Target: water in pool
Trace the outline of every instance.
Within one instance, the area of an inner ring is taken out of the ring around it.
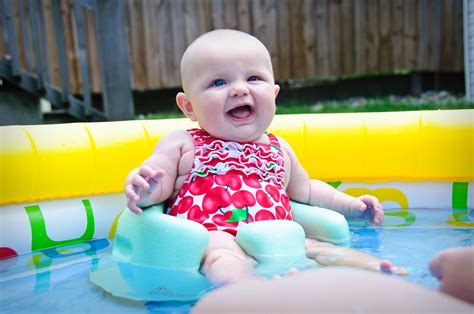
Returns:
[[[130,312],[187,313],[192,309],[192,302],[142,302],[113,297],[90,282],[89,273],[111,262],[111,249],[114,242],[110,239],[98,239],[82,243],[33,253],[0,261],[0,312],[5,313],[30,312]],[[445,248],[457,246],[471,246],[473,242],[474,228],[472,228],[474,218],[472,211],[457,216],[457,224],[450,223],[453,214],[451,210],[425,210],[420,209],[401,212],[387,211],[383,227],[375,227],[362,223],[351,223],[352,247],[403,266],[410,272],[405,279],[431,289],[436,289],[438,285],[437,280],[430,275],[427,266],[429,260],[437,252]]]

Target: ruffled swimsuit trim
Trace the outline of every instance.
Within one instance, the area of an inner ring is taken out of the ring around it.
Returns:
[[[260,180],[265,181],[269,181],[274,184],[283,186],[284,178],[284,160],[278,140],[272,133],[266,133],[270,141],[270,144],[256,143],[241,143],[224,141],[213,137],[203,130],[199,129],[192,129],[187,131],[193,136],[195,144],[195,160],[192,170],[192,174],[187,178],[187,182],[191,181],[194,176],[204,177],[211,173],[214,174],[224,174],[231,170],[236,170],[247,175],[257,175]]]

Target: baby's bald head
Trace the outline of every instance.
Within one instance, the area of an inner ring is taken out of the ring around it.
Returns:
[[[188,47],[182,57],[180,70],[182,83],[185,94],[190,82],[200,71],[200,66],[207,61],[213,61],[208,59],[222,54],[226,54],[230,55],[235,52],[240,52],[244,50],[256,56],[263,56],[267,65],[273,76],[270,54],[264,45],[255,37],[240,31],[228,29],[219,29],[203,34],[194,41]]]

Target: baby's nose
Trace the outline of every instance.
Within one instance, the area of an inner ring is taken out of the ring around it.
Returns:
[[[247,95],[249,92],[248,88],[243,84],[241,83],[237,83],[233,85],[231,90],[230,91],[230,97],[238,97]]]

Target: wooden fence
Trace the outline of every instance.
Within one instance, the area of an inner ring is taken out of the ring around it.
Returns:
[[[463,71],[463,9],[462,0],[125,0],[125,10],[130,59],[133,70],[132,84],[135,91],[180,86],[179,63],[182,54],[189,43],[202,33],[217,28],[230,28],[243,30],[256,36],[266,45],[271,55],[277,81],[358,74],[373,72],[390,72],[404,69],[418,71]],[[81,86],[71,0],[61,2],[64,31],[68,50],[70,85],[72,91],[80,92]],[[100,91],[99,71],[93,18],[84,12],[88,27],[87,32],[92,90],[96,92]],[[52,66],[51,80],[59,85],[59,72],[55,58],[54,40],[49,0],[42,0],[42,7],[44,11],[47,31],[45,38],[50,52],[48,57]],[[7,54],[5,39],[0,35],[0,55]],[[20,45],[21,65],[26,67],[25,46]],[[15,1],[15,15],[20,15],[19,2],[27,7],[29,1]]]

